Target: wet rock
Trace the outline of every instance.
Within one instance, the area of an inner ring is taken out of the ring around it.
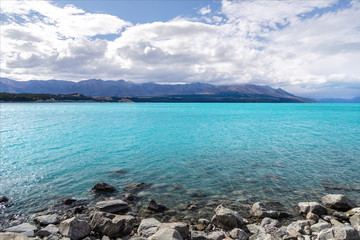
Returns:
[[[356,204],[345,196],[346,195],[338,194],[330,194],[323,197],[322,198],[322,204],[326,206],[327,207],[338,210],[346,211],[356,207]]]
[[[39,216],[34,218],[34,222],[43,226],[45,226],[51,224],[58,224],[60,221],[60,216],[56,214],[53,214],[49,215],[45,215]]]
[[[76,214],[81,214],[85,212],[86,212],[87,208],[84,206],[77,206],[73,208],[73,213]]]
[[[174,222],[170,223],[161,223],[158,229],[167,228],[174,229],[178,231],[182,237],[183,238],[188,238],[190,232],[189,231],[189,227],[186,223],[180,222]]]
[[[144,188],[151,186],[151,183],[139,183],[137,184],[130,184],[124,187],[123,190],[126,191],[138,191]]]
[[[297,237],[308,233],[306,230],[310,229],[310,221],[304,220],[299,220],[295,222],[294,222],[287,226],[287,233],[291,236]]]
[[[122,194],[121,197],[123,200],[128,201],[134,201],[136,199],[136,195],[131,193],[124,193],[126,194]]]
[[[118,215],[102,212],[95,212],[92,217],[91,219],[90,226],[91,224],[91,229],[99,233],[110,237],[111,238],[120,237],[128,235],[131,233],[136,221],[134,217],[133,216],[123,215]]]
[[[262,218],[266,217],[273,218],[277,218],[278,214],[274,211],[269,210],[265,204],[261,202],[258,202],[254,203],[250,211],[250,215],[255,217]]]
[[[102,212],[115,213],[124,211],[128,209],[129,209],[128,203],[125,202],[125,201],[118,199],[114,200],[110,200],[97,202],[95,206],[95,209]]]
[[[341,226],[332,228],[335,239],[348,240],[359,240],[360,238],[359,233],[354,227],[347,225],[343,225],[345,226]]]
[[[334,216],[338,219],[344,220],[345,221],[349,221],[349,216],[343,212],[339,212],[337,211],[333,213],[333,217]]]
[[[19,233],[9,232],[0,232],[0,239],[3,240],[29,240],[29,238],[28,237],[24,235]]]
[[[215,210],[215,214],[211,220],[212,224],[216,226],[225,230],[231,230],[235,228],[238,228],[242,226],[244,222],[242,218],[239,213],[223,206],[224,205],[219,205]]]
[[[10,201],[8,200],[10,199],[5,196],[0,196],[0,203],[4,203]]]
[[[163,229],[158,230],[156,233],[149,238],[147,239],[152,240],[183,240],[179,232],[174,229],[163,228]]]
[[[100,182],[93,186],[93,188],[91,190],[97,193],[111,193],[116,191],[116,188],[104,182]]]
[[[28,223],[22,223],[22,224],[15,226],[4,229],[5,232],[13,232],[20,233],[28,237],[33,237],[35,235],[35,231],[38,229],[33,225]]]
[[[223,232],[219,231],[216,231],[212,232],[207,235],[207,239],[210,240],[221,240],[226,238],[225,234]]]
[[[59,230],[62,235],[68,237],[73,240],[81,239],[89,235],[90,233],[90,227],[89,223],[83,220],[78,220],[77,218],[73,217],[72,218],[62,221],[59,226]]]
[[[333,226],[330,223],[326,222],[321,222],[316,224],[315,224],[310,227],[310,228],[312,232],[320,232],[325,229],[331,228]]]
[[[67,205],[71,205],[77,201],[78,200],[74,199],[70,198],[71,199],[67,199],[62,202],[63,204]]]
[[[205,232],[201,231],[190,231],[190,235],[191,235],[190,239],[193,240],[208,240],[207,238],[207,234]]]
[[[235,229],[231,230],[230,235],[231,238],[241,240],[247,240],[249,238],[249,234],[245,232],[245,231],[239,228],[233,228]]]
[[[350,221],[351,225],[359,231],[360,231],[360,214],[355,214],[357,215],[352,215],[354,216],[350,217]]]
[[[168,209],[165,206],[158,204],[155,200],[151,200],[149,203],[148,207],[146,208],[149,210],[156,212],[162,212]]]
[[[155,234],[157,230],[161,223],[161,222],[157,220],[154,218],[146,218],[148,219],[143,219],[140,224],[138,228],[137,232],[140,236],[149,237],[154,234]]]
[[[302,202],[298,203],[298,209],[300,213],[305,214],[305,215],[309,213],[309,212],[318,215],[322,215],[327,214],[327,209],[322,205],[316,202]]]
[[[58,227],[54,226],[56,225],[50,224],[49,225],[43,228],[36,232],[36,236],[45,237],[50,236],[50,235],[58,233],[59,231]]]

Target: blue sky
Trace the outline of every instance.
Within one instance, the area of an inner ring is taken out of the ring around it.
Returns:
[[[308,97],[339,97],[350,98],[360,95],[360,68],[357,63],[360,58],[360,0],[352,1],[327,0],[314,1],[260,0],[184,1],[45,1],[3,0],[1,6],[1,56],[0,60],[1,76],[19,80],[37,79],[41,80],[56,79],[75,81],[92,78],[111,80],[122,79],[135,82],[179,83],[202,82],[214,84],[238,84],[249,83],[282,88],[295,94]]]

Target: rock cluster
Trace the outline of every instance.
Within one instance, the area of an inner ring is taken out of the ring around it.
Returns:
[[[24,223],[4,229],[0,234],[0,240],[26,240],[30,239],[59,240],[146,240],[229,240],[233,239],[246,240],[326,240],[330,239],[339,240],[360,240],[360,208],[356,208],[356,204],[348,199],[343,195],[328,195],[322,198],[322,204],[315,202],[299,202],[297,208],[304,219],[285,224],[281,219],[282,215],[260,202],[254,203],[249,212],[250,218],[244,218],[235,210],[223,204],[218,205],[214,210],[214,214],[211,220],[203,219],[192,221],[179,221],[175,219],[169,222],[162,222],[155,218],[141,218],[132,211],[128,203],[119,199],[110,199],[97,202],[92,210],[79,213],[72,212],[66,215],[59,215],[55,213],[47,213],[33,217],[31,222]],[[153,201],[149,205],[153,208],[150,212],[157,214],[165,214],[159,210],[159,206],[165,207]],[[142,206],[145,210],[150,206]]]

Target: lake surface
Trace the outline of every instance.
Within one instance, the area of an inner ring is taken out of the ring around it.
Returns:
[[[92,199],[95,195],[89,189],[98,182],[103,181],[116,187],[122,193],[121,188],[131,183],[150,182],[153,186],[138,193],[143,200],[155,199],[171,208],[192,200],[215,200],[224,199],[236,202],[277,201],[291,209],[300,201],[320,200],[321,196],[330,193],[343,193],[355,200],[360,199],[360,104],[283,104],[199,103],[59,103],[1,103],[1,143],[0,194],[12,198],[12,206],[5,209],[5,213],[15,212],[26,213],[70,197]],[[112,171],[120,169],[128,170],[119,174]]]

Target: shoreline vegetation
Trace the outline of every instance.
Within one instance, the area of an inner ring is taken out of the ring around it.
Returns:
[[[74,199],[62,199],[55,205],[28,216],[13,215],[0,218],[0,240],[7,240],[13,239],[20,240],[34,239],[55,240],[76,240],[80,239],[89,240],[146,240],[179,240],[183,239],[196,240],[219,240],[223,239],[258,240],[325,240],[329,239],[342,240],[360,240],[360,208],[357,203],[341,194],[329,194],[323,197],[317,202],[299,202],[296,208],[297,216],[281,211],[266,203],[260,202],[253,203],[247,207],[235,205],[229,202],[221,201],[212,203],[213,209],[211,216],[204,217],[201,213],[201,207],[194,201],[178,211],[186,212],[195,211],[195,217],[181,217],[177,214],[175,209],[170,209],[165,206],[161,205],[161,201],[150,200],[147,204],[142,204],[139,208],[138,192],[151,186],[151,183],[140,183],[127,185],[120,191],[107,183],[99,182],[90,190],[99,197],[93,204],[86,200]],[[0,204],[2,208],[9,207],[14,203],[7,196],[0,196]]]
[[[234,95],[225,96],[221,95],[182,95],[162,96],[140,97],[91,97],[76,93],[72,94],[44,94],[22,93],[10,93],[0,92],[0,102],[29,102],[44,103],[67,102],[121,102],[126,103],[147,102],[190,103],[301,103],[297,99],[260,97],[256,98],[250,97],[242,97]],[[309,104],[312,101],[308,101]]]

